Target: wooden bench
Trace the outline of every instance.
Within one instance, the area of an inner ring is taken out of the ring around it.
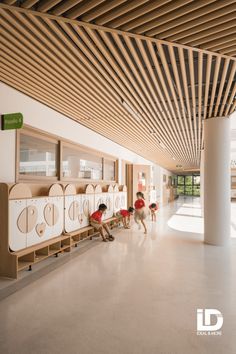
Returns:
[[[70,237],[71,239],[71,245],[77,247],[78,243],[84,240],[89,238],[91,241],[93,237],[98,236],[100,235],[99,231],[96,231],[93,226],[88,226],[71,232],[65,233],[63,234]]]
[[[32,265],[53,255],[57,257],[59,253],[66,252],[70,252],[72,246],[77,247],[78,243],[86,239],[99,235],[99,232],[92,227],[88,226],[69,233],[65,233],[62,235],[43,242],[16,252],[12,252],[10,253],[16,257],[17,273],[21,270],[26,269],[32,270]]]
[[[104,223],[108,224],[108,225],[112,230],[114,227],[118,227],[120,222],[122,218],[122,217],[121,217],[116,216],[112,217],[103,221]]]
[[[32,269],[32,265],[36,263],[53,255],[59,256],[57,254],[65,251],[68,252],[70,251],[71,243],[71,238],[68,236],[62,235],[36,245],[27,248],[19,251],[11,252],[17,259],[16,266],[17,264],[17,272],[26,268]]]

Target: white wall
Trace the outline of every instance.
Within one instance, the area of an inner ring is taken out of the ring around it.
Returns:
[[[36,128],[86,146],[117,157],[121,161],[123,159],[136,164],[152,164],[152,163],[131,151],[98,134],[61,114],[3,83],[0,83],[1,114],[8,113],[21,112],[24,117],[24,123]],[[15,131],[0,131],[0,182],[15,182]],[[121,180],[121,162],[118,177],[119,175],[119,183]]]
[[[14,182],[15,180],[15,131],[1,131],[0,129],[0,182]],[[3,110],[0,114],[4,112]],[[3,102],[1,102],[1,106]]]

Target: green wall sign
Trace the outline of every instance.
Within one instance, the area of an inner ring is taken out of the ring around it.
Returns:
[[[1,129],[4,130],[18,129],[22,128],[23,124],[23,117],[22,113],[13,113],[9,114],[3,114],[1,117]]]

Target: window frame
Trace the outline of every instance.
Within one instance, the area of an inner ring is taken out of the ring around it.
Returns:
[[[33,130],[29,129],[22,128],[22,129],[17,131],[16,138],[17,138],[16,143],[16,170],[15,168],[16,174],[16,182],[35,181],[43,180],[46,182],[52,181],[53,182],[58,181],[60,177],[60,142],[55,138],[42,133],[42,134]],[[55,144],[57,144],[57,149],[56,168],[57,174],[55,177],[51,176],[42,176],[24,175],[20,174],[20,137],[21,135],[25,135],[31,137]]]
[[[51,134],[46,133],[39,129],[26,125],[25,124],[23,128],[16,131],[16,149],[15,172],[15,177],[16,183],[21,182],[40,182],[40,181],[56,183],[57,182],[88,183],[118,183],[118,166],[119,160],[117,157],[110,155],[71,141]],[[20,139],[21,135],[26,135],[45,141],[57,144],[57,157],[56,161],[57,175],[56,177],[48,176],[40,176],[24,175],[20,174]],[[68,147],[79,151],[83,151],[99,157],[102,159],[102,179],[97,179],[71,178],[62,176],[62,165],[63,147]],[[115,162],[115,180],[104,180],[104,161],[109,160]]]

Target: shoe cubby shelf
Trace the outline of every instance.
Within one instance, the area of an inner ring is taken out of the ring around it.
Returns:
[[[105,203],[108,207],[104,220],[112,228],[119,224],[119,219],[113,215],[120,209],[127,207],[127,192],[126,187],[118,187],[118,185],[111,185],[106,188],[99,186],[87,185],[83,193],[78,193],[75,185],[71,184],[64,186],[56,183],[51,186],[44,195],[39,195],[33,196],[30,187],[26,184],[21,183],[13,185],[12,184],[0,183],[0,276],[12,278],[16,278],[19,271],[27,268],[31,270],[34,264],[51,256],[66,252],[70,252],[72,247],[76,246],[83,240],[99,236],[99,232],[89,225],[90,214],[97,209],[99,204]]]

